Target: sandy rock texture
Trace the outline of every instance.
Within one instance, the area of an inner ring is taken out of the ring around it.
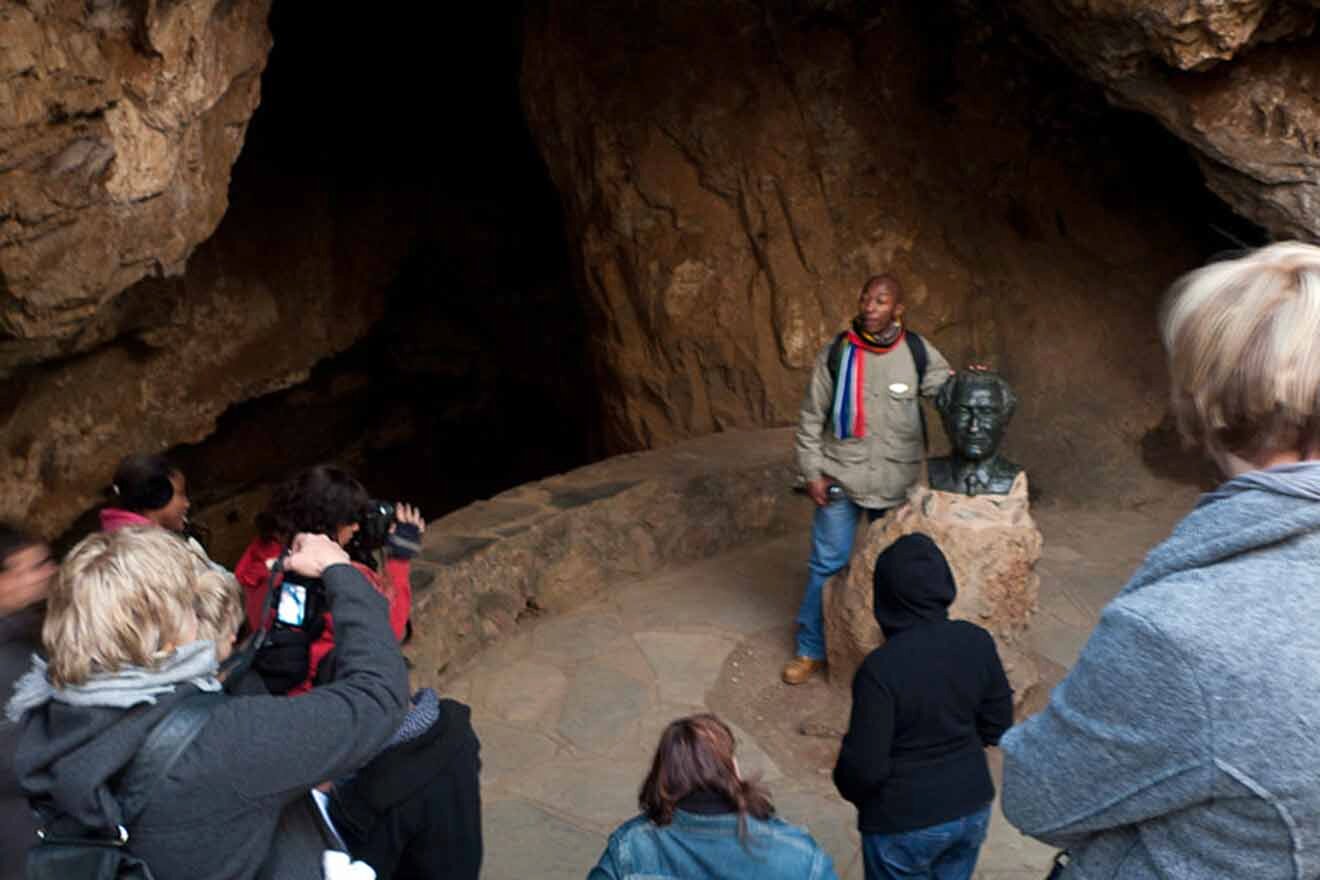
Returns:
[[[1315,4],[1282,0],[1245,0],[1189,3],[1182,0],[1017,0],[1012,4],[1036,32],[1079,71],[1103,85],[1115,102],[1150,114],[1195,149],[1208,185],[1236,209],[1279,237],[1320,238],[1320,76],[1320,46],[1314,31],[1320,11]]]
[[[1145,479],[1137,451],[1141,438],[1163,417],[1165,391],[1153,319],[1160,290],[1197,259],[1187,236],[1154,196],[1167,185],[1157,174],[1149,189],[1109,183],[1133,169],[1100,132],[1080,133],[1066,74],[1052,78],[1022,67],[996,26],[942,4],[882,4],[853,19],[829,4],[758,2],[601,4],[553,0],[534,6],[527,21],[523,89],[529,120],[563,198],[571,246],[596,319],[606,427],[616,447],[637,448],[731,427],[794,422],[815,353],[851,316],[862,279],[888,268],[908,285],[909,322],[958,365],[974,357],[994,362],[1023,395],[1010,454],[1030,467],[1044,492],[1059,490],[1081,456],[1105,478],[1068,487],[1068,491],[1123,492]]]
[[[429,525],[421,554],[413,563],[413,629],[421,635],[407,649],[420,676],[438,675],[490,643],[507,637],[544,612],[562,612],[607,589],[800,527],[808,502],[791,491],[791,433],[785,429],[728,432],[693,440],[661,450],[618,456],[476,502]]]
[[[377,197],[333,199],[270,179],[259,192],[238,196],[221,230],[192,256],[183,278],[140,280],[107,307],[115,314],[116,336],[88,352],[60,360],[55,370],[47,363],[18,369],[0,388],[0,518],[20,520],[39,533],[56,536],[81,513],[99,502],[120,457],[135,450],[162,451],[177,443],[201,441],[215,430],[217,419],[234,402],[302,383],[319,359],[349,346],[379,318],[384,308],[385,289],[410,241],[405,233],[385,220]],[[238,459],[288,456],[290,449],[311,443],[292,411],[287,420],[270,422],[249,433]],[[204,475],[193,473],[193,483],[205,483]]]
[[[227,207],[230,170],[242,146],[247,124],[260,99],[260,78],[271,43],[265,24],[271,0],[190,0],[125,4],[98,0],[0,1],[0,267],[0,328],[8,338],[0,342],[0,376],[20,364],[87,349],[115,333],[116,314],[106,314],[114,298],[140,278],[179,275],[193,250],[213,233]]]
[[[848,689],[858,666],[884,640],[873,611],[873,580],[876,557],[900,536],[917,532],[929,535],[944,553],[954,574],[958,592],[949,617],[971,621],[991,631],[1015,692],[1015,704],[1021,706],[1041,677],[1023,637],[1031,617],[1038,607],[1039,578],[1034,569],[1041,556],[1043,538],[1030,513],[1027,479],[1023,473],[1007,495],[968,496],[915,486],[906,503],[891,515],[873,524],[854,552],[849,568],[827,581],[823,599],[830,683]]]

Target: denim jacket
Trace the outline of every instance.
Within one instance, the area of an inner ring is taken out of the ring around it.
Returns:
[[[616,829],[597,865],[591,871],[587,880],[673,880],[697,878],[716,878],[727,880],[837,880],[832,861],[805,830],[775,818],[763,821],[748,816],[745,843],[739,839],[737,813],[703,815],[676,810],[669,826],[657,826],[644,816],[637,816]]]

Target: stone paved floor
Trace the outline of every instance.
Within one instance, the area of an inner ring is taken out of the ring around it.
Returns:
[[[778,665],[787,654],[805,567],[806,531],[626,585],[567,614],[539,620],[519,635],[481,654],[442,685],[447,694],[470,703],[483,745],[483,787],[486,857],[484,876],[492,880],[582,878],[595,862],[611,829],[636,812],[636,794],[662,727],[675,717],[712,708],[738,722],[739,762],[745,772],[761,771],[782,817],[807,828],[833,856],[840,878],[862,878],[853,808],[836,795],[829,777],[835,743],[799,736],[795,719],[766,719],[755,703],[717,698],[749,687],[769,699],[801,701],[805,709],[837,697],[825,684],[816,681],[789,695],[779,692]],[[1034,626],[1039,653],[1063,667],[1073,662],[1101,608],[1145,554],[1191,502],[1185,491],[1136,511],[1036,510],[1046,542],[1042,565],[1041,611]],[[1052,851],[1014,833],[997,810],[976,876],[985,880],[1037,880],[1045,874]],[[747,657],[765,657],[747,669]]]

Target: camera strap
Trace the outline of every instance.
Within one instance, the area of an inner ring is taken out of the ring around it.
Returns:
[[[290,551],[287,546],[272,563],[267,585],[267,589],[259,619],[259,625],[244,648],[230,657],[221,667],[220,674],[227,690],[231,693],[251,667],[259,650],[268,640],[281,590],[284,565]]]

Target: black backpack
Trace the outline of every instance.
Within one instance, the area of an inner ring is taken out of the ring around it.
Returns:
[[[30,880],[154,880],[154,876],[145,862],[133,855],[129,849],[131,827],[150,803],[156,784],[163,779],[206,724],[214,707],[223,697],[223,693],[199,692],[184,697],[152,728],[135,756],[119,777],[114,787],[122,814],[122,823],[114,828],[89,828],[62,813],[48,800],[33,801],[33,807],[39,819],[38,843],[28,851],[25,876]]]
[[[905,330],[905,337],[916,368],[918,396],[926,374],[929,361],[929,355],[924,339],[912,330]],[[848,335],[847,330],[837,335],[831,345],[827,359],[827,365],[832,385],[837,385],[843,354],[843,347]],[[924,447],[929,448],[926,418],[924,410],[918,403]]]

